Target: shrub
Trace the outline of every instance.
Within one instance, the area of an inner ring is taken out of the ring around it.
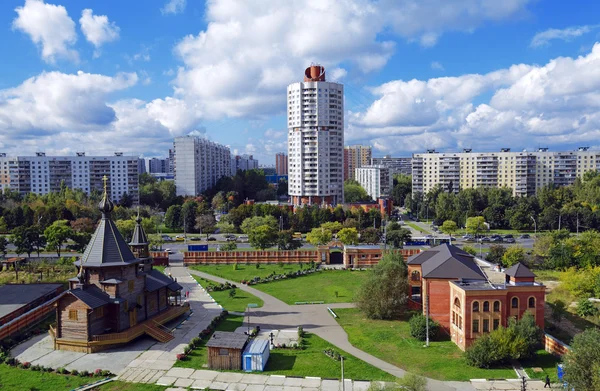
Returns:
[[[96,369],[94,372],[94,376],[101,376],[103,371],[100,369]]]
[[[84,371],[79,372],[79,376],[82,377],[89,377],[90,375],[90,373],[86,370],[82,370]]]
[[[5,361],[6,363],[7,364],[11,366],[15,366],[18,365],[19,361],[16,359],[12,357],[10,357]]]
[[[597,314],[598,313],[598,309],[596,308],[592,302],[585,298],[580,300],[577,304],[577,312],[578,316],[582,317],[593,316]]]
[[[409,321],[410,333],[411,336],[421,341],[425,341],[427,333],[427,319],[422,313],[418,313],[411,317]],[[435,339],[439,330],[439,324],[430,318],[429,321],[429,337],[431,340]]]
[[[190,341],[190,345],[194,346],[195,347],[199,347],[202,341],[201,338],[195,337]]]
[[[298,326],[298,335],[301,339],[302,338],[305,336],[305,333],[303,329],[303,326]]]
[[[465,357],[468,365],[481,368],[488,368],[497,361],[496,349],[496,345],[488,333],[478,338],[465,352]]]
[[[191,353],[192,349],[188,344],[187,346],[185,346],[184,350],[184,354],[187,355]]]
[[[107,377],[112,376],[112,373],[108,370],[104,370],[101,372],[102,376]]]
[[[66,374],[70,373],[63,367],[60,367],[58,368],[57,368],[56,372],[59,374]]]
[[[78,370],[75,369],[71,371],[71,375],[76,376],[80,375],[79,374]]]
[[[24,362],[22,365],[23,368],[26,369],[27,369],[31,367],[31,363],[29,362]]]

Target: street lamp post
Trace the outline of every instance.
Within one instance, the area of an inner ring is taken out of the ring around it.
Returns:
[[[537,234],[537,224],[535,218],[532,216],[529,217],[533,220],[534,224],[534,236],[538,235]]]
[[[341,356],[340,354],[341,364],[341,373],[342,387],[342,391],[345,391],[344,370],[344,356]]]

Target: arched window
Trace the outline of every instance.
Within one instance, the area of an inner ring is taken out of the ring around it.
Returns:
[[[528,308],[535,308],[535,299],[534,297],[530,297],[528,300]]]
[[[454,306],[455,306],[460,309],[461,308],[461,304],[459,299],[457,298],[455,298],[454,302]]]
[[[517,297],[513,297],[511,301],[511,307],[514,308],[518,308],[519,306],[519,302]]]
[[[473,309],[471,310],[474,312],[479,312],[479,303],[478,301],[474,301],[472,305]]]
[[[493,307],[493,311],[495,312],[499,312],[500,310],[500,301],[494,301]]]
[[[420,281],[420,273],[416,270],[411,273],[411,277],[412,281]]]
[[[488,301],[484,301],[483,304],[483,312],[489,312],[490,308],[489,306],[489,302]]]

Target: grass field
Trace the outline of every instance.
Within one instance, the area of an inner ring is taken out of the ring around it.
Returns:
[[[545,380],[546,375],[550,376],[551,383],[558,383],[557,365],[562,361],[558,358],[547,352],[543,349],[537,351],[536,355],[536,359],[533,361],[522,361],[521,363],[525,369],[528,375],[533,379]],[[535,368],[541,368],[543,372],[537,372],[532,369]]]
[[[75,388],[98,380],[98,378],[83,378],[78,376],[62,375],[54,373],[45,373],[12,367],[5,364],[0,364],[0,390],[5,391],[15,391],[32,390],[43,391],[70,390]]]
[[[250,280],[256,277],[264,278],[274,272],[278,274],[283,274],[288,272],[300,270],[300,266],[296,264],[286,265],[260,265],[258,269],[253,265],[237,264],[237,271],[233,265],[198,265],[190,266],[189,268],[219,277],[232,281],[239,282],[243,280]]]
[[[324,271],[305,276],[262,284],[253,285],[254,288],[273,296],[289,304],[295,304],[296,302],[317,301],[323,301],[327,303],[353,302],[356,293],[358,289],[367,276],[367,271],[351,271],[337,270],[335,271]]]
[[[158,391],[163,391],[167,389],[167,387],[151,384],[136,383],[132,383],[117,381],[113,381],[92,390],[97,391]]]
[[[425,234],[430,234],[432,233],[428,230],[412,222],[404,220],[404,224],[412,228],[417,231],[422,231],[424,235]]]
[[[516,378],[516,374],[512,368],[481,369],[468,366],[459,348],[449,340],[431,342],[429,348],[423,348],[424,343],[411,337],[409,333],[409,326],[407,321],[393,321],[367,320],[358,309],[337,309],[338,321],[347,333],[351,344],[358,348],[387,362],[419,375],[441,380],[465,381],[476,378]]]
[[[229,296],[231,290],[217,291],[211,291],[210,294],[215,300],[219,304],[226,310],[237,312],[244,312],[250,302],[258,305],[258,307],[262,307],[264,303],[261,299],[251,294],[240,289],[236,289],[236,294],[233,298]],[[212,283],[210,281],[194,275],[191,276],[205,288]]]
[[[323,353],[325,349],[333,346],[314,334],[307,334],[305,338],[306,344],[306,350],[276,349],[271,351],[268,363],[263,374],[268,375],[305,376],[313,376],[325,378],[341,378],[340,362],[330,358]],[[394,377],[342,351],[337,351],[345,357],[344,363],[345,377],[350,379],[379,380],[393,381]],[[207,349],[203,346],[193,350],[188,360],[176,362],[175,367],[202,369],[207,362]],[[238,316],[229,316],[217,327],[217,331],[233,331],[238,327],[242,326],[243,318]]]

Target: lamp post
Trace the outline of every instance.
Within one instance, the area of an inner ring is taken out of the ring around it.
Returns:
[[[344,370],[344,356],[340,355],[341,365],[341,377],[342,387],[342,391],[345,391]]]
[[[534,236],[538,235],[537,234],[537,224],[535,218],[532,216],[529,217],[533,220],[534,224]]]

